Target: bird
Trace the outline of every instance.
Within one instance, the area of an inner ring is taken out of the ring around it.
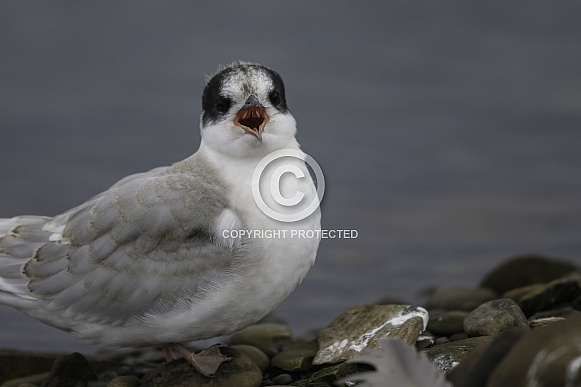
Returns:
[[[223,362],[228,360],[216,345],[194,354],[184,347],[185,343],[231,334],[262,319],[284,300],[304,278],[315,261],[320,240],[319,234],[309,238],[292,238],[290,232],[320,229],[321,216],[319,208],[300,220],[287,222],[274,219],[258,207],[253,197],[252,180],[259,162],[274,151],[289,150],[305,155],[296,139],[296,121],[288,107],[283,80],[277,72],[258,63],[238,62],[220,68],[208,78],[202,94],[201,139],[198,150],[190,156],[171,165],[128,176],[80,205],[54,217],[26,215],[0,219],[0,303],[13,307],[38,320],[92,342],[111,347],[162,347],[168,361],[175,359],[174,351],[180,352],[196,370],[206,376],[212,377]],[[302,158],[295,158],[288,162],[305,173],[300,180],[286,173],[280,183],[280,192],[286,197],[299,190],[317,199],[316,185]],[[279,230],[272,238],[256,236],[252,231]],[[260,181],[260,188],[268,187],[270,183]]]

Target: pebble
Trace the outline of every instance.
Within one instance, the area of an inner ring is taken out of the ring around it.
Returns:
[[[247,355],[233,348],[222,346],[220,349],[221,353],[231,358],[231,360],[221,364],[213,378],[208,378],[202,375],[198,372],[183,358],[167,363],[152,371],[142,378],[142,387],[166,386],[177,387],[194,387],[198,386],[213,387],[229,386],[244,387],[257,387],[261,385],[262,381],[262,372],[252,361]]]
[[[435,289],[428,302],[428,306],[430,309],[441,308],[447,310],[453,310],[470,311],[474,309],[484,302],[495,299],[497,295],[493,290],[486,288],[475,288],[451,286],[440,286]]]
[[[313,360],[317,352],[317,345],[314,343],[297,343],[286,348],[274,356],[271,360],[271,365],[285,371],[290,371],[295,372],[308,370],[312,366]]]
[[[443,372],[447,374],[465,359],[467,358],[470,353],[479,347],[491,341],[493,337],[487,336],[482,336],[480,337],[474,337],[466,339],[433,346],[423,351],[434,364]]]
[[[59,357],[59,355],[42,354],[3,350],[0,353],[0,374],[3,382],[12,379],[27,377],[31,375],[49,372],[55,359]]]
[[[280,351],[284,343],[289,343],[292,339],[292,335],[290,329],[285,325],[277,323],[263,323],[249,326],[235,333],[230,337],[229,346],[243,344],[254,346],[262,351],[270,358]]]
[[[316,372],[308,379],[304,385],[310,387],[320,385],[325,385],[327,386],[336,385],[336,382],[349,376],[364,371],[371,370],[371,367],[357,364],[344,362],[326,367]],[[294,384],[300,386],[300,382]]]
[[[125,376],[119,376],[110,381],[107,385],[107,387],[137,387],[141,384],[141,380],[138,377],[134,376],[129,375]]]
[[[433,312],[430,316],[430,320],[428,323],[427,330],[438,336],[450,336],[459,333],[464,333],[464,328],[463,324],[465,319],[469,313],[464,311],[449,311],[447,312],[439,313],[434,315]]]
[[[463,340],[468,338],[468,336],[466,333],[462,332],[463,333],[458,333],[454,334],[449,337],[450,342],[458,341],[459,340]]]
[[[536,255],[525,255],[515,257],[502,263],[485,276],[480,285],[482,287],[487,287],[494,290],[497,294],[503,294],[509,290],[532,284],[545,283],[561,277],[574,271],[579,270],[579,267],[570,262],[552,259]]]
[[[436,338],[431,332],[425,331],[418,337],[418,338],[415,344],[417,349],[420,350],[424,349],[434,344],[436,340]]]
[[[447,337],[440,337],[436,339],[434,344],[437,345],[445,344],[450,342],[450,339]]]
[[[7,380],[3,380],[1,387],[19,387],[22,385],[32,385],[36,386],[40,384],[43,380],[47,378],[48,372],[47,373],[35,374],[24,377],[11,379]]]
[[[80,387],[87,386],[87,383],[90,378],[96,379],[96,375],[90,367],[86,358],[77,352],[72,354],[60,357],[55,360],[47,378],[42,383],[39,387]]]
[[[232,345],[231,347],[247,355],[253,362],[255,364],[260,368],[262,372],[265,372],[268,368],[270,364],[270,361],[268,357],[264,352],[257,348],[250,345],[241,344],[237,345]]]
[[[421,332],[425,330],[428,320],[428,313],[424,308],[406,305],[358,305],[349,309],[339,316],[318,334],[317,339],[319,349],[313,361],[315,365],[330,363],[337,363],[358,356],[366,347],[377,348],[379,340],[387,336],[397,337],[411,344],[415,343]]]
[[[572,302],[581,295],[581,276],[569,276],[551,281],[544,286],[534,290],[522,297],[518,302],[526,316],[530,316],[538,312],[555,308]]]
[[[504,293],[501,298],[508,298],[513,299],[513,300],[518,302],[522,297],[529,293],[530,293],[535,290],[543,288],[546,284],[534,284],[532,285],[528,285],[513,289],[510,290]]]
[[[287,374],[281,374],[274,377],[272,378],[271,382],[276,385],[288,385],[292,383],[293,381],[293,379],[291,375]]]
[[[543,318],[529,319],[529,327],[532,329],[542,328],[553,324],[554,323],[565,320],[565,318],[561,317],[545,317],[547,318]]]
[[[536,313],[533,316],[529,317],[529,321],[533,319],[545,318],[554,317],[558,317],[567,318],[576,315],[581,314],[578,310],[576,310],[571,307],[567,306],[567,307],[560,308],[548,310]]]
[[[223,363],[213,379],[203,377],[182,359],[160,366],[151,363],[161,360],[161,351],[110,352],[108,358],[116,364],[91,362],[90,367],[81,355],[73,354],[54,362],[50,377],[47,373],[56,357],[0,351],[0,374],[4,380],[2,387],[37,387],[45,379],[43,386],[107,387],[202,386],[224,386],[251,387],[265,385],[316,387],[331,387],[349,375],[374,370],[368,365],[341,362],[358,354],[354,349],[372,348],[384,337],[400,337],[428,356],[431,362],[457,387],[497,387],[525,385],[522,381],[528,374],[537,385],[566,385],[564,381],[569,376],[570,385],[581,385],[580,374],[575,372],[581,357],[581,317],[581,274],[570,273],[578,267],[557,261],[555,266],[549,261],[538,258],[525,257],[499,266],[481,282],[491,288],[438,287],[430,298],[430,322],[425,308],[406,305],[359,305],[346,311],[318,334],[317,340],[294,340],[288,327],[278,323],[262,323],[251,326],[233,335],[230,340],[232,347],[220,347],[221,351],[233,360]],[[91,369],[99,371],[99,379],[94,381]],[[324,361],[313,365],[317,357],[322,357]],[[520,307],[527,309],[528,321]],[[526,272],[516,274],[515,267]],[[496,300],[496,294],[503,294],[503,298]],[[529,262],[533,269],[521,265]],[[550,266],[549,274],[541,272]]]
[[[522,328],[528,330],[529,328],[528,322],[523,312],[515,301],[508,299],[499,299],[487,302],[481,305],[470,313],[464,321],[464,330],[470,336],[484,336],[495,335],[504,330],[515,327]]]

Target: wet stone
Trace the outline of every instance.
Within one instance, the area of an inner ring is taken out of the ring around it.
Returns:
[[[427,330],[438,336],[450,336],[459,333],[464,333],[464,328],[463,324],[465,319],[469,313],[464,311],[450,311],[437,314],[430,314],[430,320],[428,323]]]
[[[272,378],[271,382],[275,385],[287,385],[291,384],[293,380],[291,376],[288,374],[280,374],[273,378]]]
[[[270,364],[270,361],[267,355],[259,349],[253,346],[241,344],[239,345],[232,345],[231,347],[247,355],[253,362],[255,364],[260,368],[262,372],[265,372],[268,368]]]
[[[137,377],[128,375],[129,376],[119,376],[110,381],[107,385],[107,387],[137,387],[141,384],[141,380]]]
[[[458,333],[451,335],[449,338],[450,342],[458,341],[459,340],[463,340],[468,338],[468,335],[465,333]]]
[[[571,307],[562,307],[564,308],[553,309],[540,312],[536,313],[528,319],[530,320],[535,319],[546,318],[553,317],[558,317],[567,318],[572,316],[581,314],[578,310],[576,310]]]
[[[430,309],[439,308],[450,310],[471,311],[483,303],[494,299],[498,296],[493,290],[486,288],[474,288],[450,286],[440,286],[433,292],[428,302],[428,306]]]
[[[338,381],[356,373],[372,370],[372,367],[365,365],[349,363],[342,363],[326,367],[314,373],[308,380],[307,386],[315,385],[318,383],[324,383],[328,385],[334,385]]]
[[[445,337],[439,337],[439,338],[435,340],[435,345],[439,345],[451,342],[449,338],[444,336]]]
[[[509,290],[518,288],[523,286],[548,282],[561,277],[574,271],[579,270],[577,266],[570,262],[552,259],[548,259],[544,257],[535,255],[529,255],[525,256],[518,256],[504,262],[491,271],[481,282],[481,286],[490,288],[499,294],[503,294]]]
[[[536,329],[545,327],[553,324],[560,321],[564,321],[566,319],[563,317],[545,317],[547,318],[543,318],[529,319],[529,327],[532,329]]]
[[[479,347],[489,342],[493,338],[489,336],[484,336],[480,337],[475,337],[433,346],[423,351],[434,364],[444,373],[448,373],[464,360],[467,358],[470,353]]]
[[[530,316],[538,312],[555,308],[575,301],[581,294],[581,276],[561,278],[547,283],[544,287],[534,290],[521,298],[519,303],[525,315]]]
[[[172,386],[173,387],[195,387],[199,386],[212,387],[230,386],[245,387],[257,387],[261,385],[262,381],[262,372],[252,361],[249,357],[233,348],[224,346],[219,348],[221,353],[231,358],[231,360],[221,364],[213,378],[208,378],[202,375],[198,372],[183,358],[168,363],[150,372],[142,380],[142,387]]]
[[[534,284],[532,285],[528,285],[510,290],[504,293],[501,298],[508,298],[513,299],[513,300],[518,302],[522,297],[531,292],[542,288],[546,285],[544,284]]]
[[[273,357],[271,361],[272,366],[285,371],[295,372],[308,370],[312,365],[313,360],[317,352],[317,348],[316,343],[300,343],[291,345],[284,349]]]
[[[272,357],[280,350],[283,344],[292,340],[292,335],[290,330],[286,325],[275,323],[262,323],[258,324],[252,325],[237,332],[232,335],[229,341],[229,345],[233,345],[244,344],[253,346],[264,352],[267,356]]]
[[[436,338],[431,332],[425,331],[418,338],[415,344],[416,348],[420,350],[424,349],[434,344],[436,340]]]
[[[55,360],[48,376],[39,387],[82,387],[87,386],[89,379],[96,379],[96,375],[90,367],[86,358],[77,352],[72,354],[60,357]]]
[[[504,330],[516,327],[528,330],[529,326],[526,318],[516,302],[510,299],[499,299],[484,303],[469,314],[464,321],[464,330],[470,336],[483,336],[494,335]]]
[[[19,387],[23,385],[27,385],[38,386],[42,381],[46,379],[49,373],[43,373],[39,374],[30,375],[25,377],[12,379],[8,380],[0,380],[2,382],[1,387]]]
[[[25,377],[32,375],[49,372],[55,359],[59,357],[59,355],[40,354],[27,352],[0,350],[0,383],[10,379]]]
[[[387,336],[400,338],[410,344],[414,344],[427,325],[428,315],[427,311],[421,307],[405,305],[358,305],[346,311],[320,332],[317,338],[319,349],[312,364],[336,363],[359,356],[366,347],[377,348],[379,340]]]

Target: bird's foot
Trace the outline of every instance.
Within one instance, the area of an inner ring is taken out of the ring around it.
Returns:
[[[207,377],[213,377],[221,364],[224,362],[232,360],[231,358],[224,355],[220,352],[218,345],[214,345],[195,354],[191,352],[181,345],[178,344],[174,346],[194,368],[203,375]]]

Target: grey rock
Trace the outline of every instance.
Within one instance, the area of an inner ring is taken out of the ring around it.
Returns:
[[[464,330],[470,336],[483,336],[494,335],[504,330],[515,327],[521,328],[529,330],[528,322],[522,311],[516,302],[510,299],[499,299],[484,303],[469,314],[464,321]]]
[[[341,364],[332,365],[324,368],[314,373],[308,380],[306,386],[310,387],[319,384],[335,385],[336,382],[349,376],[363,371],[367,371],[372,369],[371,367],[358,364],[346,363],[339,363]]]
[[[93,370],[91,369],[87,360],[84,356],[78,353],[75,353],[60,357],[55,360],[48,376],[39,387],[86,387],[89,379],[96,379],[96,376]]]
[[[495,299],[497,295],[493,290],[486,288],[474,288],[451,286],[440,286],[435,289],[428,302],[429,309],[440,308],[447,310],[453,310],[470,311],[487,301]]]
[[[440,337],[435,340],[435,345],[439,345],[443,344],[451,342],[449,341],[451,340],[447,337]]]
[[[292,383],[293,379],[290,374],[280,374],[273,378],[272,378],[271,382],[276,385],[288,385]]]
[[[581,276],[570,276],[554,280],[548,283],[543,287],[534,290],[522,297],[518,302],[526,316],[530,316],[538,312],[558,307],[568,303],[572,303],[575,299],[581,295]]]
[[[449,337],[450,342],[467,339],[468,337],[468,335],[466,333],[462,332],[463,333],[458,333],[454,334]]]
[[[59,355],[42,354],[27,352],[0,350],[0,382],[12,379],[19,378],[42,373],[48,373],[50,370],[55,359],[59,357]]]
[[[242,344],[237,345],[232,345],[231,347],[245,354],[260,368],[262,372],[265,372],[268,368],[270,364],[270,361],[268,357],[264,352],[257,348],[253,346]]]
[[[425,331],[418,337],[415,344],[417,349],[420,350],[424,349],[434,344],[436,340],[436,338],[431,332]]]
[[[558,317],[567,318],[576,315],[581,314],[578,310],[576,310],[571,307],[564,307],[562,308],[552,309],[536,313],[528,319],[530,320],[535,319],[546,318],[553,317]]]
[[[289,346],[274,356],[271,360],[271,365],[285,371],[293,372],[304,371],[312,367],[312,363],[317,351],[317,345],[314,343],[298,343]]]
[[[508,298],[513,299],[513,300],[518,302],[522,297],[529,293],[533,291],[541,288],[545,286],[545,284],[531,284],[533,285],[528,285],[513,289],[510,290],[502,294],[501,298]]]
[[[31,375],[24,377],[18,378],[2,381],[1,387],[19,387],[23,385],[27,385],[37,386],[48,376],[48,372],[44,373]]]
[[[543,318],[529,319],[529,327],[532,329],[544,328],[545,327],[553,324],[560,321],[564,321],[566,319],[563,317],[545,317],[547,318]]]
[[[428,318],[428,312],[421,307],[405,305],[359,305],[349,309],[339,316],[328,326],[319,332],[317,339],[319,349],[312,364],[337,363],[358,356],[366,347],[377,348],[379,340],[387,336],[397,337],[413,345],[421,333],[425,328]]]
[[[142,378],[142,387],[166,386],[179,387],[195,387],[199,386],[212,387],[230,386],[243,387],[257,387],[261,385],[262,381],[262,373],[258,366],[254,364],[250,358],[243,353],[231,347],[220,347],[220,352],[232,359],[221,364],[213,378],[208,378],[202,375],[198,372],[183,358],[173,361],[164,365],[149,373]]]
[[[450,336],[457,333],[463,333],[464,329],[463,324],[465,319],[469,313],[464,311],[450,311],[436,314],[430,314],[430,320],[428,323],[427,330],[438,336]]]
[[[134,376],[129,375],[125,376],[119,376],[110,381],[107,385],[107,387],[137,387],[141,384],[141,380],[138,377]]]
[[[532,284],[545,283],[561,277],[566,274],[579,269],[579,267],[570,262],[548,258],[536,255],[529,255],[515,257],[503,263],[492,270],[482,281],[480,286],[490,288],[499,294],[503,294],[509,290]]]
[[[470,353],[479,347],[491,341],[493,337],[487,336],[483,336],[479,337],[475,337],[433,346],[423,351],[434,364],[443,372],[447,374],[451,371],[470,355]]]
[[[292,335],[289,328],[285,325],[276,323],[262,323],[258,324],[252,325],[237,332],[232,335],[229,341],[229,345],[233,345],[244,344],[253,346],[263,351],[267,356],[272,357],[280,350],[283,344],[292,340]]]
[[[522,386],[581,386],[581,374],[579,370],[579,359],[581,355],[581,316],[573,316],[563,321],[525,334],[511,349],[489,377],[487,387]]]

